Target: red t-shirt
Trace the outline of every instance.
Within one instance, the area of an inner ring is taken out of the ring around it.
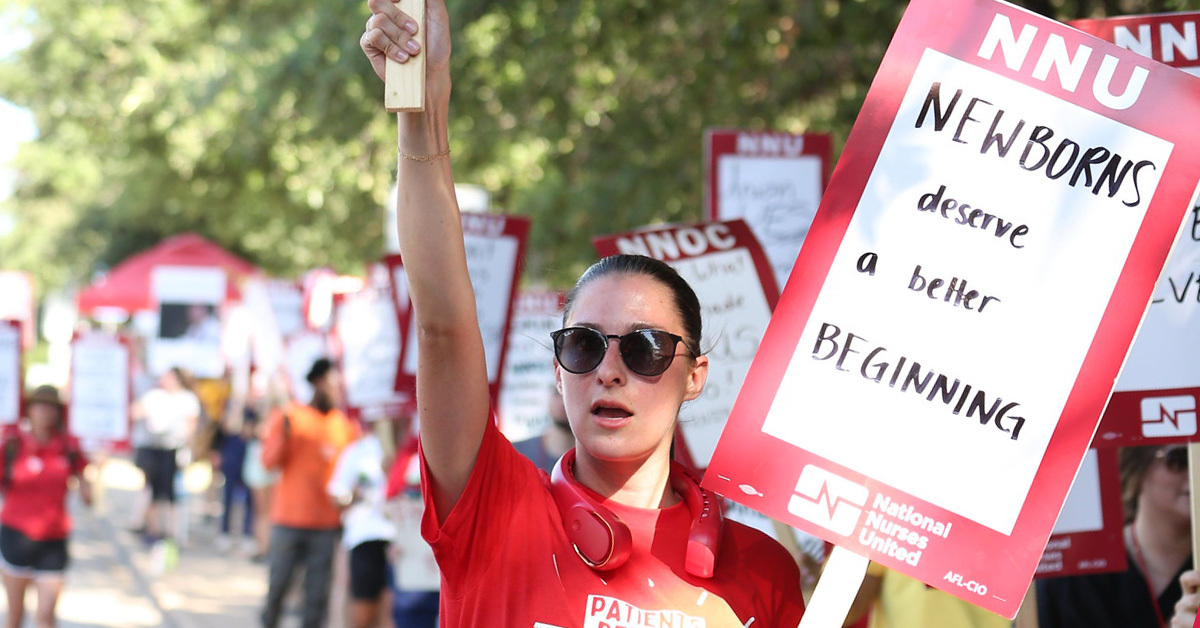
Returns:
[[[66,539],[70,530],[70,520],[65,509],[69,476],[82,473],[87,461],[74,437],[59,434],[42,444],[26,430],[9,430],[0,439],[0,476],[11,467],[11,477],[0,477],[0,483],[4,490],[3,508],[0,512],[0,523],[17,530],[34,541]],[[15,438],[17,443],[16,454],[11,465],[5,460],[8,448],[5,444],[9,438]]]
[[[686,573],[683,560],[692,517],[683,503],[664,509],[637,509],[610,502],[602,502],[630,527],[634,541],[633,553],[624,566],[603,574],[582,563],[565,533],[560,515],[549,491],[549,477],[513,448],[490,421],[474,468],[462,497],[439,530],[430,495],[428,469],[421,466],[425,507],[422,534],[432,547],[442,573],[440,625],[457,628],[504,626],[514,628],[651,628],[796,627],[804,610],[797,565],[784,548],[761,532],[729,520],[724,521],[714,578],[704,580]]]

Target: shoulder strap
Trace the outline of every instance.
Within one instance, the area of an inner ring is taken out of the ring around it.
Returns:
[[[15,462],[20,446],[19,434],[7,430],[4,435],[3,448],[3,475],[0,479],[0,483],[6,488],[11,482],[11,477]]]

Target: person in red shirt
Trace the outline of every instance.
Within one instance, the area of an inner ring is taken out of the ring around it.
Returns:
[[[345,447],[359,437],[358,424],[350,420],[339,408],[342,401],[342,381],[340,372],[328,358],[319,358],[310,369],[306,379],[314,386],[314,398],[308,405],[294,403],[270,415],[262,445],[261,461],[266,469],[281,471],[271,503],[272,528],[268,552],[268,591],[261,619],[264,628],[275,628],[279,622],[284,598],[297,568],[303,564],[304,576],[303,628],[318,628],[324,625],[330,593],[334,554],[340,534],[340,510],[325,492],[338,457]]]
[[[433,548],[442,573],[441,620],[442,626],[677,627],[796,626],[804,610],[797,564],[777,542],[745,526],[721,519],[718,501],[670,458],[680,404],[700,396],[707,377],[708,357],[702,354],[700,306],[694,292],[670,266],[648,257],[624,255],[603,259],[585,272],[568,296],[563,328],[553,334],[556,380],[577,445],[546,475],[501,437],[489,408],[487,369],[450,167],[447,121],[451,82],[449,72],[450,35],[443,1],[427,1],[424,50],[411,38],[420,26],[389,0],[367,0],[372,13],[359,43],[379,76],[384,77],[386,58],[405,63],[415,55],[425,55],[425,111],[400,114],[398,229],[418,334],[417,402],[421,419],[422,485],[426,503],[422,534]]]
[[[76,440],[67,434],[63,424],[63,404],[54,386],[40,386],[25,398],[27,418],[14,428],[5,430],[0,448],[0,486],[4,497],[0,518],[0,558],[9,611],[6,620],[7,628],[19,628],[23,623],[25,594],[30,584],[34,584],[38,595],[35,623],[42,628],[55,626],[55,610],[68,560],[67,540],[70,529],[70,520],[66,511],[66,498],[71,478],[77,478],[81,497],[85,504],[91,504],[91,487],[82,474],[87,462]]]

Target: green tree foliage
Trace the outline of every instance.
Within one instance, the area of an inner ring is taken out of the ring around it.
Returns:
[[[81,278],[173,233],[195,229],[276,274],[291,275],[322,264],[353,272],[381,252],[383,207],[395,168],[394,121],[382,111],[382,88],[357,48],[368,13],[363,0],[92,0],[0,0],[0,7],[22,18],[33,38],[30,46],[0,62],[0,95],[34,111],[40,136],[18,154],[19,187],[6,208],[17,216],[17,229],[0,243],[0,266],[30,269],[49,286]],[[647,0],[450,0],[455,35],[452,141],[457,179],[485,185],[500,208],[534,218],[528,274],[556,285],[568,283],[593,256],[590,237],[659,222],[701,220],[703,212],[702,131],[713,126],[832,132],[837,146],[845,139],[904,6],[891,0],[697,0],[681,3]],[[1026,0],[1025,7],[1059,19],[1180,10],[1185,0]]]

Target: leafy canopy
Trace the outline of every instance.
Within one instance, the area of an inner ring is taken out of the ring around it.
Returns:
[[[32,270],[42,286],[86,281],[97,271],[176,232],[195,230],[282,277],[324,265],[352,273],[382,253],[383,205],[395,175],[395,123],[382,109],[382,87],[357,47],[368,12],[363,0],[127,0],[0,0],[0,12],[28,29],[31,44],[0,60],[0,95],[34,112],[40,137],[19,150],[17,192],[0,210],[12,213],[17,227],[0,242],[0,267]],[[484,185],[502,210],[530,215],[534,221],[527,275],[559,287],[571,281],[594,256],[590,237],[659,222],[703,219],[702,131],[712,126],[831,132],[838,147],[847,135],[904,6],[891,0],[693,0],[685,4],[647,0],[450,0],[455,30],[451,135],[457,180]],[[1024,6],[1059,19],[1181,10],[1185,0],[1028,0]]]

